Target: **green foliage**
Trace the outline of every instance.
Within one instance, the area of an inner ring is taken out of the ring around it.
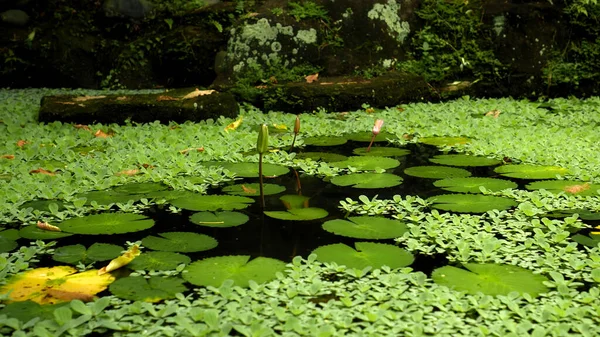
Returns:
[[[460,178],[468,177],[472,174],[470,172],[464,169],[444,166],[413,166],[403,170],[406,175],[422,178],[437,179],[454,178]]]
[[[203,260],[194,262],[186,268],[187,273],[182,274],[185,280],[195,285],[219,287],[227,280],[232,280],[235,285],[242,287],[246,287],[250,286],[252,281],[256,283],[263,283],[275,278],[277,272],[283,271],[285,264],[281,261],[272,258],[258,257],[250,261],[250,256],[224,256],[208,258]]]
[[[333,177],[331,180],[332,184],[340,186],[351,186],[355,188],[372,188],[370,189],[384,188],[397,186],[401,184],[403,180],[400,176],[388,173],[356,173],[352,174]]]
[[[165,233],[159,233],[160,237],[152,235],[145,237],[142,241],[142,245],[147,248],[160,251],[173,252],[197,252],[209,250],[215,248],[218,244],[217,240],[207,235],[193,232],[167,232]]]
[[[324,262],[335,262],[335,263],[360,270],[369,267],[374,269],[386,266],[393,268],[399,268],[408,266],[415,260],[411,253],[399,247],[387,244],[367,242],[355,242],[356,250],[344,244],[335,244],[319,247],[311,253],[317,255],[317,260]]]
[[[321,20],[325,22],[329,22],[328,12],[321,6],[312,1],[306,0],[300,2],[290,1],[288,4],[289,8],[288,13],[292,16],[298,21],[306,19],[316,19]]]
[[[508,209],[517,205],[515,201],[511,199],[502,197],[494,196],[471,194],[445,194],[429,198],[428,201],[432,203],[431,207],[438,209],[456,212],[473,213],[483,213],[494,210],[503,210]]]
[[[292,208],[285,211],[264,211],[264,214],[270,217],[281,220],[292,221],[307,221],[319,219],[326,217],[329,213],[325,210],[320,208],[312,207],[307,207],[305,208]]]

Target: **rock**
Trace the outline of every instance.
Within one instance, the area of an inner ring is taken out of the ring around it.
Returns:
[[[28,23],[30,18],[28,14],[21,10],[16,9],[12,9],[4,12],[0,13],[0,21],[13,25],[18,26],[24,26]]]
[[[106,0],[103,7],[106,16],[109,17],[119,16],[123,17],[127,17],[135,19],[139,19],[144,17],[155,7],[152,3],[146,0]]]

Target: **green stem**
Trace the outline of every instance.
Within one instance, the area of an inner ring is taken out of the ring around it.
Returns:
[[[264,198],[263,177],[263,164],[262,166],[263,160],[263,155],[261,154],[259,154],[259,183],[261,202],[261,206],[263,209],[265,205]]]

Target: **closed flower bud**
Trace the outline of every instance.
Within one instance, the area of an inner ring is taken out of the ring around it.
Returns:
[[[268,127],[266,124],[262,124],[259,130],[257,142],[257,149],[258,153],[262,155],[263,154],[268,151],[268,138],[269,136]]]
[[[294,134],[298,134],[300,130],[300,120],[298,114],[296,117],[294,128]]]
[[[381,119],[377,119],[375,122],[374,126],[372,130],[373,135],[377,135],[379,134],[384,123],[385,122]]]

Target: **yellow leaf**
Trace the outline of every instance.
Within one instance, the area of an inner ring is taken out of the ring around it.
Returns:
[[[284,124],[275,124],[274,122],[273,127],[276,129],[283,130],[287,130],[287,126]]]
[[[243,120],[243,116],[239,116],[241,117],[237,120],[233,122],[226,126],[224,130],[227,132],[231,130],[234,130],[238,128],[242,122]]]
[[[59,232],[62,230],[58,227],[53,225],[51,225],[47,222],[38,221],[37,223],[37,227],[43,230]]]
[[[194,98],[200,96],[213,94],[212,93],[216,91],[214,90],[200,90],[196,88],[195,90],[189,93],[182,98],[182,100]]]
[[[112,271],[120,268],[128,264],[136,257],[140,255],[139,245],[133,245],[124,253],[120,256],[110,261],[108,265],[97,271],[98,275],[102,275]]]

